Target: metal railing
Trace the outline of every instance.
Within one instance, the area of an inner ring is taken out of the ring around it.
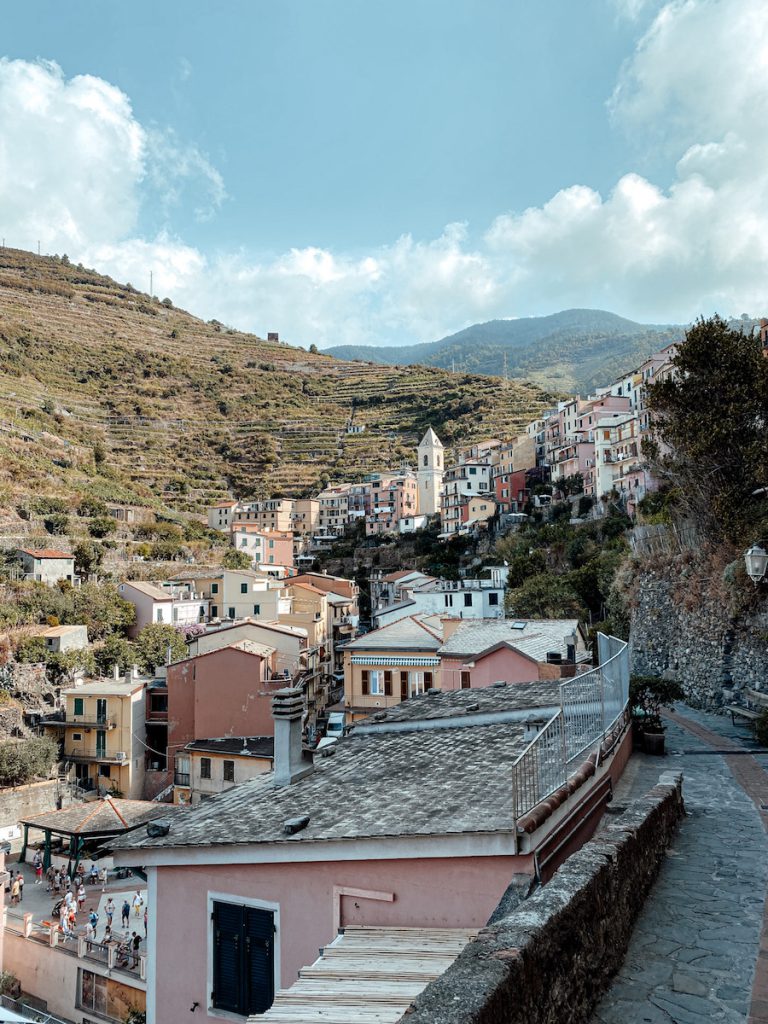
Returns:
[[[20,1017],[26,1020],[40,1024],[67,1024],[61,1018],[51,1015],[44,1011],[39,1010],[4,995],[0,995],[0,1007],[12,1011]]]
[[[598,634],[598,667],[563,682],[560,687],[560,708],[522,752],[512,766],[512,787],[514,815],[517,820],[565,784],[573,769],[573,762],[585,755],[587,750],[597,746],[625,712],[629,695],[629,659],[628,644],[616,638]]]

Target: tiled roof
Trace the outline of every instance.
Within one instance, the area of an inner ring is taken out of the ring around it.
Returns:
[[[387,575],[382,578],[382,582],[396,582],[410,576],[422,576],[426,575],[417,570],[403,570],[394,572]]]
[[[84,624],[74,624],[70,625],[61,625],[47,628],[41,631],[38,635],[47,638],[61,637],[69,635],[73,633],[79,633],[88,628]]]
[[[268,658],[277,650],[273,647],[247,639],[237,642],[232,643],[229,647],[243,651],[249,654],[256,655],[263,658]]]
[[[112,835],[125,832],[151,820],[177,813],[177,808],[172,805],[148,801],[129,800],[106,797],[99,800],[74,804],[70,806],[21,819],[22,823],[41,829],[48,828],[60,833],[86,835]]]
[[[357,735],[353,732],[335,745],[333,756],[316,758],[314,772],[290,786],[276,788],[270,775],[263,775],[195,807],[172,825],[167,836],[150,839],[146,835],[126,836],[111,844],[114,849],[275,843],[290,841],[300,843],[373,838],[513,832],[514,822],[511,763],[526,745],[523,725],[505,723],[455,728],[432,728],[421,731],[374,731]],[[283,829],[286,819],[309,815],[309,825],[288,841]]]
[[[186,749],[192,751],[266,758],[272,758],[274,753],[274,737],[270,736],[242,737],[233,737],[197,739],[187,744]]]
[[[74,555],[70,552],[66,552],[56,549],[30,549],[20,548],[19,551],[23,553],[39,559],[73,559]]]
[[[230,508],[236,506],[237,502],[233,500],[224,500],[226,501],[221,501],[215,504],[212,508]]]
[[[559,706],[560,679],[552,680],[500,685],[452,691],[434,691],[417,696],[385,710],[377,710],[360,724],[366,727],[372,726],[384,728],[393,723],[459,718],[466,715],[554,708]]]
[[[442,639],[439,630],[439,618],[436,625],[434,616],[407,616],[353,640],[344,649],[354,651],[363,650],[412,649],[437,651],[441,647]]]
[[[126,581],[120,587],[129,587],[151,598],[156,601],[173,601],[173,596],[165,589],[147,581]]]
[[[440,653],[451,656],[476,656],[501,643],[506,643],[532,656],[544,646],[544,655],[551,650],[566,654],[566,638],[578,632],[578,619],[531,620],[515,619],[466,619],[440,648]],[[540,642],[532,646],[527,642],[535,636]]]

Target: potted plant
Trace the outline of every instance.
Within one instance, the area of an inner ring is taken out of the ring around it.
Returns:
[[[665,729],[660,715],[663,708],[671,709],[674,701],[684,698],[683,689],[678,682],[651,676],[633,675],[630,680],[629,696],[635,745],[641,748],[646,754],[663,755],[665,751]]]

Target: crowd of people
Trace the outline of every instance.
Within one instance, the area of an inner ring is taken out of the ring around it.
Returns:
[[[143,891],[137,889],[132,897],[124,897],[120,909],[120,929],[113,923],[118,908],[111,894],[103,907],[104,918],[103,931],[99,937],[100,924],[99,902],[86,911],[87,892],[86,884],[92,888],[100,886],[102,894],[107,891],[108,871],[92,862],[87,873],[80,865],[70,880],[66,870],[52,865],[44,872],[41,854],[36,850],[32,863],[36,885],[47,883],[47,892],[54,894],[53,919],[57,919],[64,941],[83,934],[88,942],[104,945],[116,944],[116,966],[130,968],[138,967],[142,943],[147,940],[148,912]],[[13,907],[23,902],[24,875],[21,870],[11,869],[6,889]],[[143,924],[143,936],[139,933]]]

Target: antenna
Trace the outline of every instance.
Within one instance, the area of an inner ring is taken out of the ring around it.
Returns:
[[[506,349],[503,354],[503,376],[506,382],[508,378],[507,373],[507,354]]]
[[[150,271],[150,298],[154,297],[153,296],[153,271]]]
[[[37,253],[39,257],[40,255],[40,240],[38,240],[37,243]]]

